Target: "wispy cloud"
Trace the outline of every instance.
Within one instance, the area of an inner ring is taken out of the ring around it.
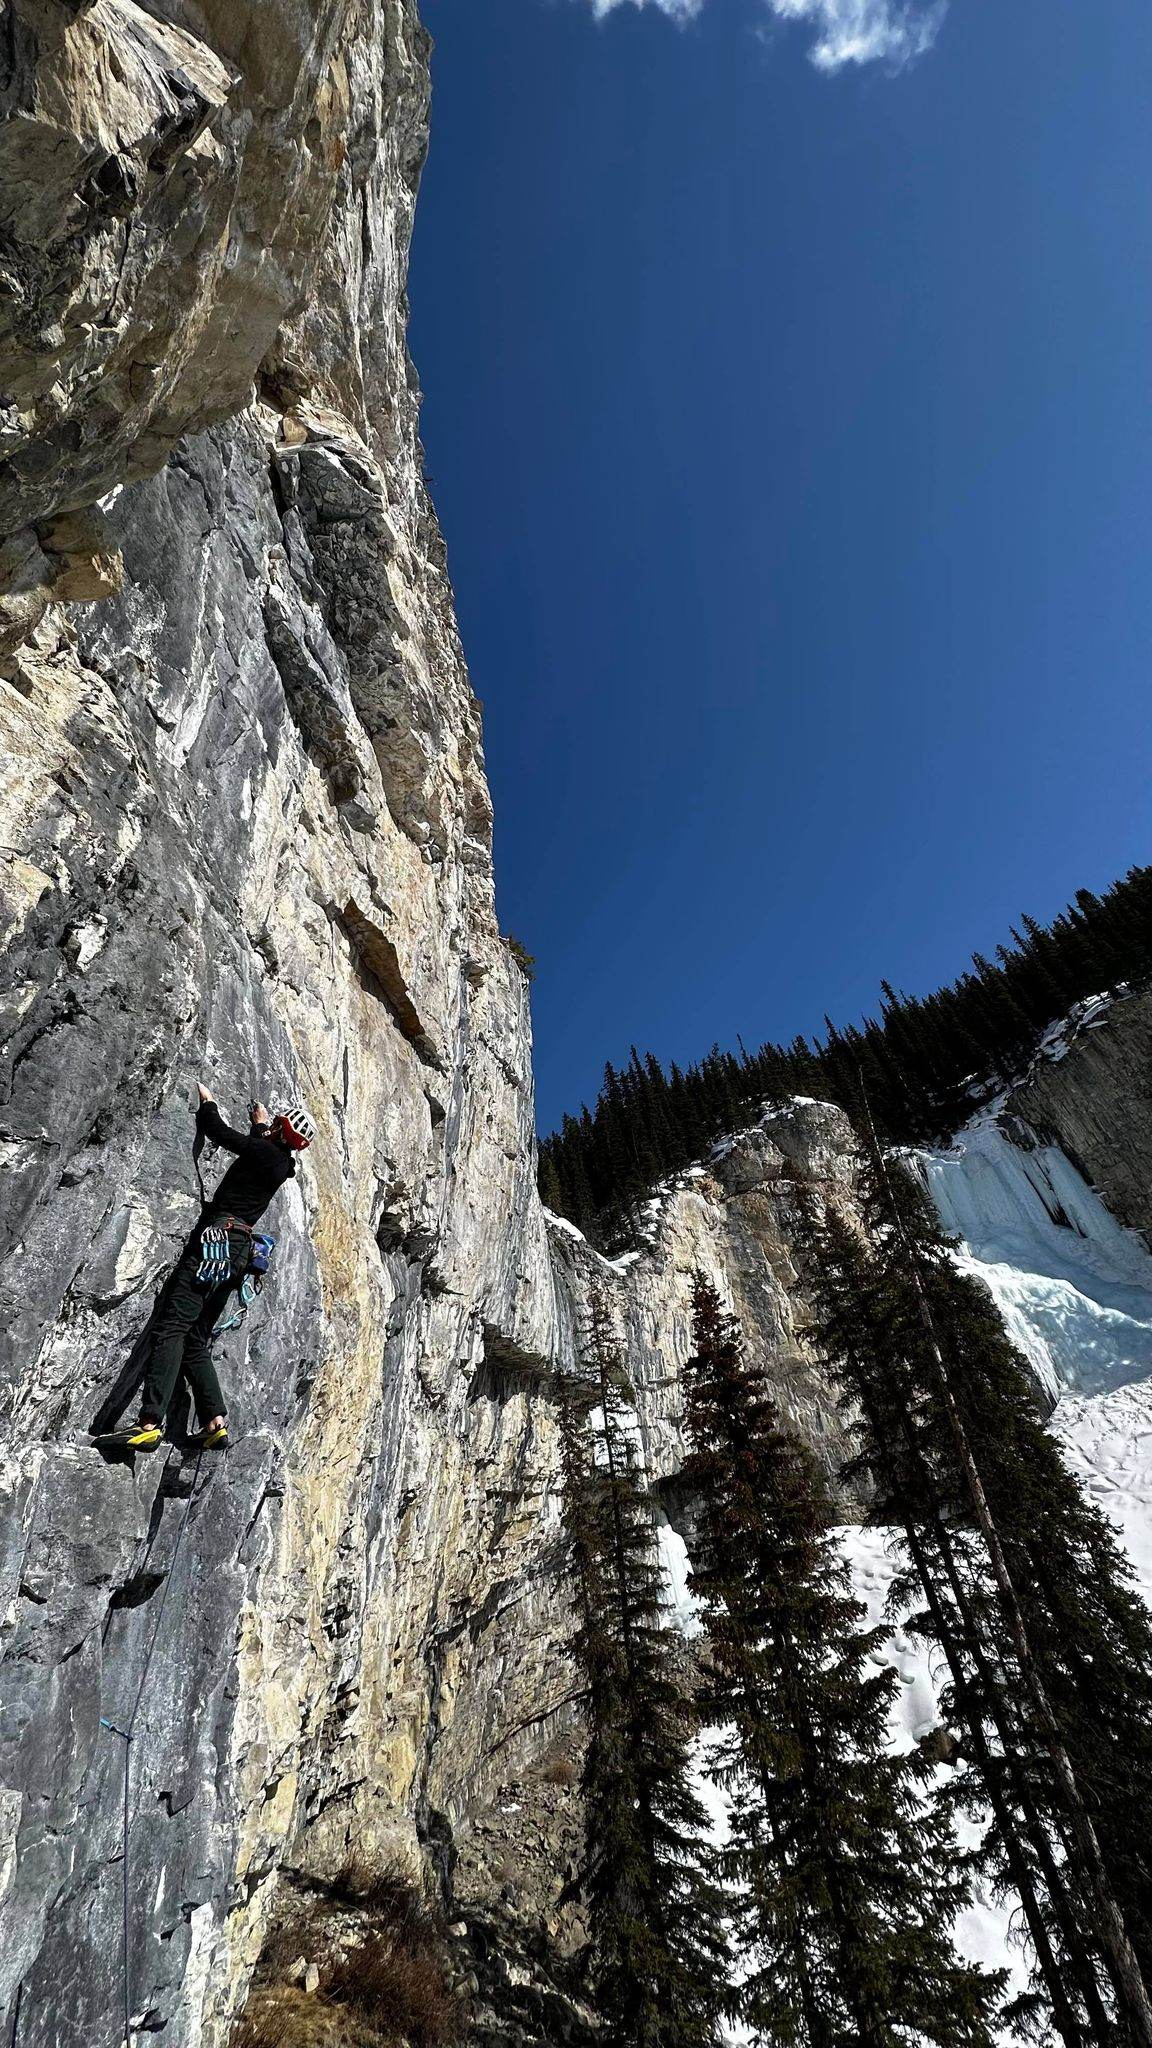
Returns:
[[[704,0],[591,0],[593,14],[601,19],[621,6],[629,4],[642,7],[652,3],[658,11],[676,19],[688,19],[696,15],[704,4]]]
[[[927,5],[903,4],[903,0],[767,0],[771,12],[780,18],[808,22],[817,34],[810,55],[817,68],[831,72],[847,64],[881,62],[893,68],[901,68],[925,53],[934,43],[944,17],[947,0],[933,0]]]
[[[891,69],[900,69],[925,53],[937,39],[948,0],[762,0],[768,13],[776,19],[804,23],[815,33],[809,56],[818,69],[830,73],[850,64],[882,63]],[[700,12],[707,0],[591,0],[593,12],[600,19],[624,5],[653,6],[670,18],[686,22]]]

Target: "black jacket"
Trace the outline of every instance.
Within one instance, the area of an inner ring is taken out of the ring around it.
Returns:
[[[252,1226],[259,1222],[279,1186],[295,1175],[295,1162],[291,1151],[275,1138],[264,1134],[257,1125],[242,1134],[225,1123],[215,1102],[202,1103],[197,1113],[197,1129],[207,1140],[237,1155],[213,1195],[209,1197],[198,1225],[232,1216]]]

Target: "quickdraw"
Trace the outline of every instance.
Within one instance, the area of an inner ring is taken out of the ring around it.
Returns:
[[[213,1329],[211,1339],[212,1343],[225,1334],[242,1326],[252,1304],[261,1292],[260,1279],[246,1274],[236,1290],[236,1306],[226,1318],[217,1322]]]
[[[200,1261],[195,1274],[195,1284],[208,1290],[227,1283],[231,1276],[231,1258],[228,1230],[221,1224],[208,1224],[202,1231],[200,1237]]]

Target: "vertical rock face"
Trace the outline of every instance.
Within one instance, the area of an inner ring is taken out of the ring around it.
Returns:
[[[709,1278],[771,1369],[777,1398],[797,1429],[810,1441],[834,1484],[849,1453],[846,1425],[829,1379],[806,1340],[802,1274],[806,1198],[813,1196],[850,1208],[853,1197],[852,1133],[844,1113],[832,1104],[799,1100],[766,1110],[756,1126],[723,1142],[705,1167],[691,1167],[645,1206],[640,1230],[641,1248],[613,1261],[600,1256],[562,1220],[551,1221],[555,1265],[563,1283],[561,1300],[575,1305],[574,1322],[578,1327],[596,1294],[610,1307],[636,1394],[646,1465],[676,1523],[680,1506],[674,1479],[684,1458],[682,1368],[691,1352],[691,1299],[697,1271]],[[568,1332],[568,1349],[576,1348],[578,1333]]]
[[[111,2039],[121,1999],[122,1737],[130,1727],[128,1987],[133,2019],[175,2041],[222,2040],[265,1929],[281,1863],[322,1873],[354,1842],[370,1858],[435,1846],[518,1758],[518,1728],[555,1690],[537,1582],[523,1560],[547,1555],[556,1524],[549,1408],[537,1398],[553,1322],[544,1228],[534,1193],[527,990],[496,926],[479,718],[458,645],[441,545],[424,489],[404,334],[403,268],[426,121],[426,40],[409,5],[159,7],[37,4],[18,5],[8,46],[4,261],[11,267],[5,530],[23,552],[0,707],[7,770],[3,798],[2,1374],[5,1386],[2,1999],[23,2043]],[[239,1118],[250,1094],[303,1099],[319,1132],[301,1175],[268,1219],[280,1238],[273,1286],[225,1355],[236,1442],[224,1460],[106,1463],[85,1442],[94,1415],[125,1373],[158,1284],[196,1213],[187,1102],[202,1073]],[[84,546],[85,519],[124,588],[92,605],[61,603],[60,564]]]
[[[633,1372],[649,1461],[673,1520],[692,1272],[712,1274],[774,1369],[782,1400],[834,1470],[842,1424],[805,1339],[795,1271],[803,1186],[850,1194],[849,1130],[837,1110],[803,1102],[768,1117],[653,1206],[642,1252],[611,1263],[544,1216],[536,1199],[527,989],[496,925],[480,725],[456,633],[442,545],[424,487],[405,334],[404,266],[427,119],[426,40],[408,0],[14,0],[1,49],[0,745],[6,762],[0,823],[0,1382],[3,1400],[0,1728],[0,2009],[21,2048],[77,2048],[118,2038],[125,1996],[132,2026],[222,2048],[286,1884],[322,1883],[347,1857],[430,1869],[485,1942],[479,2040],[565,2039],[572,2019],[541,1955],[579,1939],[560,1897],[580,1855],[568,1751],[575,1712],[561,1577],[555,1391],[595,1291],[612,1303]],[[270,1288],[221,1352],[235,1441],[216,1461],[181,1454],[108,1462],[87,1444],[94,1417],[127,1406],[155,1292],[197,1214],[188,1103],[203,1075],[237,1118],[251,1094],[304,1101],[318,1140],[267,1220],[280,1239]]]
[[[1081,1167],[1119,1221],[1141,1232],[1152,1246],[1152,995],[1141,993],[1118,998],[1078,1032],[1061,1060],[1037,1060],[1028,1081],[1012,1093],[1012,1108],[1042,1131],[1049,1133]]]

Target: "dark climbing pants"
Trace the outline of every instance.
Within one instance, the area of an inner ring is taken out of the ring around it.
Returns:
[[[206,1423],[226,1411],[212,1356],[211,1334],[232,1288],[231,1280],[206,1291],[194,1281],[201,1255],[199,1234],[191,1238],[166,1288],[156,1320],[150,1360],[144,1383],[140,1417],[162,1423],[181,1373],[191,1389],[200,1423]],[[248,1259],[248,1238],[241,1232],[228,1235],[232,1273],[243,1273]]]

